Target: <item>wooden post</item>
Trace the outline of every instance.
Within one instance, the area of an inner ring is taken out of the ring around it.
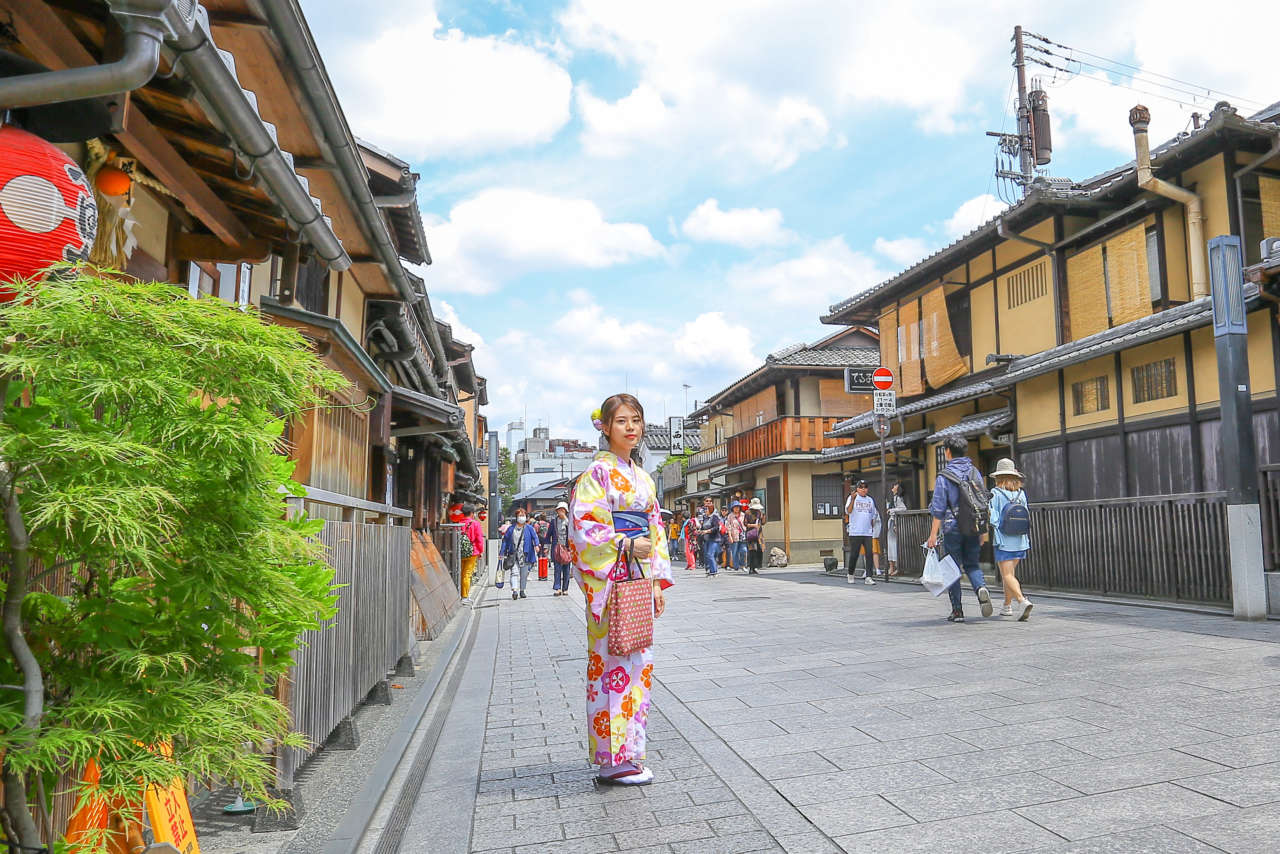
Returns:
[[[789,464],[784,462],[782,468],[782,486],[783,500],[782,517],[784,528],[784,537],[785,549],[790,563],[791,548],[790,525],[789,490]]]

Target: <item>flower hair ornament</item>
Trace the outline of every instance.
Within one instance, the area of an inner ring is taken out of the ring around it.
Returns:
[[[601,432],[604,432],[604,424],[602,420],[602,415],[601,410],[597,407],[591,414],[592,423],[595,429]]]

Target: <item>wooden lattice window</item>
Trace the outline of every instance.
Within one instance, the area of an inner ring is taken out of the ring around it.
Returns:
[[[1073,412],[1075,416],[1079,416],[1095,412],[1108,410],[1110,406],[1109,393],[1109,378],[1104,375],[1072,383]]]
[[[813,475],[811,481],[812,489],[813,520],[842,518],[844,497],[843,492],[843,476],[838,473],[833,474]]]
[[[1006,280],[1007,308],[1012,309],[1045,296],[1048,292],[1047,263],[1038,263],[1010,276]]]
[[[1138,404],[1170,397],[1177,396],[1176,367],[1176,360],[1171,357],[1131,368],[1134,404]]]

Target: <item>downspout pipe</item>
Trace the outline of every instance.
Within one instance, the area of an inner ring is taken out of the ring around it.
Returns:
[[[165,28],[156,20],[135,18],[126,23],[123,44],[123,54],[119,60],[107,64],[35,73],[0,79],[0,110],[24,108],[117,94],[138,89],[150,81],[157,71]],[[168,5],[168,0],[159,5]]]
[[[1000,218],[997,222],[997,234],[1003,239],[1016,241],[1036,247],[1042,250],[1047,255],[1052,255],[1055,250],[1055,244],[1038,240],[1020,235],[1007,229],[1004,219]]]
[[[180,22],[171,44],[180,54],[180,64],[184,73],[195,85],[228,134],[242,153],[251,161],[254,172],[270,187],[273,196],[315,252],[334,270],[345,270],[351,266],[351,260],[297,174],[242,88],[233,70],[234,65],[226,60],[209,36],[207,12],[197,5],[192,21],[183,21],[179,13],[172,16]]]
[[[1185,206],[1188,249],[1190,258],[1191,296],[1193,300],[1209,295],[1207,268],[1207,246],[1204,236],[1204,221],[1201,198],[1197,194],[1154,176],[1151,163],[1148,134],[1150,112],[1144,105],[1137,105],[1130,110],[1129,120],[1134,136],[1136,157],[1137,183],[1140,188],[1180,203]]]

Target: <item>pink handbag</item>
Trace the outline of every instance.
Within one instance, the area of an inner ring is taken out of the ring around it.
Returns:
[[[612,584],[608,606],[609,619],[608,632],[608,650],[611,655],[624,656],[638,652],[652,645],[653,637],[654,605],[652,580],[644,576],[642,566],[640,578],[631,578],[630,563],[619,546],[618,557],[610,573]],[[615,576],[620,570],[623,576],[620,580]]]

